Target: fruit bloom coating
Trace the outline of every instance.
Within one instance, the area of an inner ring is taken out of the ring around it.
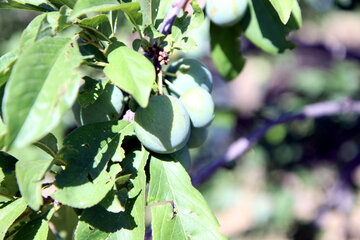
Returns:
[[[138,107],[135,114],[135,133],[141,143],[150,150],[157,153],[172,153],[178,151],[186,145],[190,135],[190,119],[185,109],[180,100],[172,96],[164,95],[156,96],[150,98],[148,106],[145,108]]]
[[[212,22],[220,26],[230,26],[235,24],[241,20],[241,19],[244,15],[246,11],[248,0],[208,0],[206,6],[206,13]]]
[[[113,84],[108,83],[105,88],[101,95],[98,97],[94,103],[91,103],[87,106],[83,108],[76,102],[73,108],[73,113],[74,111],[75,118],[80,125],[90,124],[91,123],[109,121],[118,119],[122,112],[124,108],[124,104],[123,99],[124,97],[122,91]]]
[[[170,79],[175,87],[183,92],[184,92],[194,87],[203,87],[206,91],[211,92],[213,83],[212,76],[210,72],[205,65],[198,60],[193,58],[182,58],[171,64],[169,68],[168,67],[168,72],[174,73],[178,74],[176,78]],[[169,85],[170,91],[176,92],[177,91],[170,86]]]
[[[201,146],[205,141],[208,135],[208,129],[206,128],[198,128],[192,127],[190,137],[188,142],[187,145],[190,148],[196,148]]]
[[[207,91],[200,87],[194,87],[185,92],[180,98],[181,101],[185,107],[190,117],[192,123],[195,128],[200,128],[208,126],[214,118],[214,103],[211,96]]]

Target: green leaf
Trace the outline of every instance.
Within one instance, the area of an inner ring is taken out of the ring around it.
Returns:
[[[79,22],[79,25],[82,26],[89,28],[96,29],[100,24],[107,23],[109,22],[108,18],[105,14],[101,14],[96,16],[95,16],[91,18],[86,18],[84,19]]]
[[[104,70],[105,73],[113,83],[126,92],[132,95],[141,107],[145,108],[148,103],[150,94],[153,84],[155,80],[155,69],[153,65],[146,57],[139,53],[125,46],[121,46],[115,50],[110,53],[108,57],[109,64]]]
[[[85,82],[80,89],[78,97],[79,104],[84,108],[88,106],[89,104],[93,104],[101,95],[104,91],[106,83],[100,80],[96,80],[86,76],[86,77],[83,78]]]
[[[290,17],[291,12],[295,3],[298,0],[280,0],[282,1],[276,0],[269,0],[272,5],[276,11],[280,18],[283,24],[286,24],[288,21]]]
[[[288,30],[285,25],[281,22],[276,12],[272,6],[269,1],[257,0],[249,0],[249,10],[241,22],[241,25],[247,38],[257,46],[263,50],[267,52],[275,54],[280,53],[287,49],[291,49],[295,47],[293,43],[287,40],[286,37]]]
[[[110,11],[119,10],[126,12],[130,11],[130,12],[140,8],[140,7],[139,3],[135,2],[127,3],[120,4],[118,1],[114,0],[104,0],[100,1],[96,0],[78,0],[74,6],[74,10],[71,16],[73,19],[82,15],[85,14],[92,12],[106,12]]]
[[[38,141],[33,144],[38,147],[47,153],[54,158],[55,158],[58,151],[57,140],[55,136],[51,133],[50,133]]]
[[[40,15],[33,19],[23,32],[20,40],[19,47],[19,52],[21,53],[27,46],[32,44],[37,41],[45,37],[54,36],[56,28],[57,28],[57,22],[53,20],[59,18],[59,13],[57,12],[53,12],[51,13],[44,13]]]
[[[145,233],[145,201],[146,183],[145,166],[150,153],[143,148],[141,149],[136,149],[128,155],[124,160],[124,170],[123,174],[132,174],[131,178],[131,182],[133,187],[129,192],[129,198],[136,198],[135,202],[130,214],[134,218],[136,225],[135,229],[130,230],[126,229],[122,229],[119,231],[110,235],[108,240],[133,239],[144,239]]]
[[[13,66],[17,59],[17,51],[15,50],[10,52],[9,52],[0,57],[0,87],[4,85],[7,81],[10,76]]]
[[[106,169],[109,160],[120,146],[124,137],[132,134],[134,130],[133,123],[125,121],[105,122],[90,124],[78,128],[65,138],[64,142],[64,146],[61,151],[63,155],[63,160],[67,162],[67,166],[65,170],[56,177],[56,185],[58,190],[51,196],[61,203],[77,208],[86,208],[91,207],[100,202],[106,195],[114,185],[115,179]]]
[[[166,239],[174,239],[172,240],[193,238],[196,239],[225,239],[218,230],[218,223],[201,194],[192,186],[190,178],[186,171],[183,167],[180,162],[174,162],[165,155],[157,155],[151,157],[150,164],[150,179],[148,199],[148,204],[165,205],[164,207],[156,207],[152,214],[153,240]]]
[[[34,160],[21,160],[16,163],[16,176],[18,184],[21,194],[27,203],[33,210],[37,211],[43,203],[41,191],[42,185],[42,181],[46,173],[49,169],[52,164],[53,160],[51,159],[38,159]]]
[[[78,49],[71,39],[65,38],[44,38],[26,49],[20,57],[15,65],[5,90],[3,104],[4,120],[7,124],[7,142],[10,146],[12,142],[14,147],[22,147],[31,143],[44,136],[54,128],[59,122],[63,115],[72,105],[77,95],[80,78],[77,69],[83,59]]]
[[[4,239],[4,237],[8,229],[12,224],[25,210],[27,206],[23,198],[21,198],[12,202],[4,207],[0,209],[0,239]]]
[[[153,24],[151,24],[147,26],[144,30],[144,34],[151,38],[157,38],[166,37],[164,36],[166,35],[162,34],[156,30]]]
[[[2,180],[0,180],[0,195],[5,195],[9,197],[11,197],[17,193],[18,191],[18,187],[16,182],[15,171],[15,165],[18,160],[14,157],[7,153],[2,151],[0,151],[0,172],[2,176]],[[2,202],[1,199],[0,202]]]
[[[300,29],[302,25],[302,16],[300,7],[297,1],[296,0],[292,10],[289,21],[288,22],[286,26],[288,27],[289,31],[294,30]]]
[[[96,240],[105,239],[109,240],[132,239],[144,239],[145,231],[145,198],[146,178],[144,169],[149,153],[143,148],[141,149],[135,149],[129,153],[127,157],[124,161],[124,169],[123,174],[131,174],[131,179],[132,187],[128,194],[128,200],[126,198],[125,211],[117,213],[113,213],[100,206],[96,206],[92,208],[84,210],[75,233],[75,239],[89,239],[89,236],[94,236]]]
[[[143,18],[143,26],[146,26],[151,24],[154,23],[155,20],[158,12],[160,1],[161,0],[139,0],[141,10]]]
[[[54,9],[48,5],[46,0],[33,1],[29,0],[7,0],[7,3],[1,2],[0,3],[0,8],[8,8],[13,9],[11,8],[18,9],[30,10],[39,11],[51,11]]]
[[[222,77],[229,81],[237,77],[241,71],[245,63],[245,61],[240,50],[240,45],[239,38],[241,34],[241,30],[238,26],[226,27],[220,27],[215,24],[211,23],[210,28],[210,35],[211,53],[212,59],[218,71]]]
[[[43,240],[47,239],[49,229],[48,225],[48,221],[44,219],[35,219],[25,224],[16,234],[13,239],[16,240]]]

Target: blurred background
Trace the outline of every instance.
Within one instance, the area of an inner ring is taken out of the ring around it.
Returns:
[[[214,176],[198,187],[219,220],[221,232],[233,240],[252,240],[256,239],[275,240],[295,239],[308,240],[316,239],[325,240],[360,239],[360,122],[357,115],[345,115],[302,121],[297,121],[274,127],[248,152],[226,168],[218,169]],[[246,64],[241,74],[233,82],[226,83],[217,72],[210,58],[209,23],[207,19],[201,28],[192,33],[199,46],[197,50],[186,53],[203,61],[213,73],[214,81],[213,97],[216,104],[216,117],[210,128],[208,139],[202,147],[191,152],[193,161],[190,173],[195,174],[203,166],[218,159],[236,139],[246,136],[260,127],[268,121],[290,112],[298,112],[306,105],[323,101],[343,101],[347,99],[360,100],[360,0],[304,0],[300,2],[304,22],[301,29],[288,37],[298,44],[296,49],[276,56],[267,54],[253,46],[246,38],[241,38],[241,47],[246,60]],[[22,31],[37,14],[31,11],[0,9],[0,56],[16,47]],[[77,218],[70,208],[63,207],[53,221],[59,231],[59,235],[65,239],[71,239],[71,233]],[[76,124],[70,112],[54,132],[60,139]],[[119,37],[127,43],[131,43],[130,26],[123,20],[119,25]],[[41,152],[32,148],[14,155],[39,156]],[[171,61],[183,54],[179,53]]]

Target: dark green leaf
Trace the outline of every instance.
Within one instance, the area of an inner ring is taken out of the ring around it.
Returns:
[[[244,65],[245,61],[242,56],[240,49],[239,37],[241,34],[241,30],[239,26],[225,27],[220,27],[215,24],[211,23],[210,28],[210,33],[211,53],[212,59],[218,71],[225,79],[229,81],[237,77],[241,71]]]
[[[280,53],[287,49],[292,49],[295,45],[291,42],[286,39],[288,31],[285,25],[281,21],[279,17],[269,1],[257,0],[249,0],[249,9],[248,13],[241,22],[242,27],[244,30],[246,37],[250,39],[255,45],[267,52],[275,54]]]
[[[85,83],[80,89],[79,95],[78,98],[79,104],[84,108],[93,103],[97,100],[104,91],[106,83],[100,80],[96,80],[89,77],[84,77]]]
[[[55,136],[51,133],[50,133],[38,141],[33,144],[38,147],[47,153],[54,158],[55,158],[58,151],[57,140]]]
[[[153,65],[146,57],[139,53],[125,46],[121,46],[115,50],[110,53],[108,58],[109,64],[104,70],[105,73],[113,83],[126,92],[132,95],[141,107],[146,107],[148,103],[150,94],[153,84],[155,80],[155,69]]]
[[[72,14],[72,18],[75,18],[84,14],[86,14],[92,12],[105,12],[117,10],[121,10],[125,12],[130,11],[141,8],[138,2],[126,3],[120,4],[118,1],[114,0],[104,0],[100,1],[96,0],[78,0],[74,6],[74,10]]]
[[[148,204],[163,205],[169,206],[156,207],[152,215],[153,240],[169,239],[170,235],[172,240],[193,238],[196,239],[225,239],[218,230],[219,225],[201,194],[191,184],[190,178],[186,171],[183,167],[180,162],[175,162],[168,159],[166,155],[151,156],[150,165],[150,181],[148,199]]]
[[[48,171],[53,161],[52,159],[38,159],[34,160],[21,160],[16,163],[16,177],[20,191],[22,195],[27,203],[33,210],[37,211],[43,203],[41,192],[42,182],[46,172]]]
[[[2,175],[2,180],[0,180],[0,194],[2,194],[10,197],[17,193],[18,191],[18,187],[16,182],[15,171],[15,165],[18,160],[14,157],[5,152],[0,151],[0,175]]]
[[[105,14],[102,14],[95,16],[91,18],[86,18],[80,21],[78,25],[86,27],[96,29],[99,25],[107,22],[107,23],[109,22],[108,18]]]
[[[283,24],[286,24],[288,21],[290,17],[290,15],[296,0],[284,0],[280,1],[276,0],[269,0],[272,5],[276,11],[280,18]]]
[[[158,32],[155,28],[153,24],[151,24],[147,26],[144,30],[144,34],[151,38],[157,38],[164,37],[165,35]]]
[[[75,236],[76,239],[86,239],[86,236],[96,236],[96,239],[118,240],[123,239],[144,239],[145,229],[145,196],[146,178],[144,169],[149,153],[143,148],[142,150],[138,149],[128,154],[127,158],[124,161],[124,174],[131,174],[130,180],[133,186],[127,195],[127,198],[124,203],[125,211],[114,213],[100,206],[96,206],[92,208],[84,210],[77,228]]]
[[[124,137],[133,133],[134,129],[133,124],[127,121],[119,121],[117,122],[106,122],[90,124],[78,128],[69,135],[64,141],[64,146],[62,150],[64,160],[68,163],[66,169],[56,177],[56,185],[58,189],[53,195],[56,200],[64,204],[77,208],[87,208],[93,206],[98,203],[103,199],[113,186],[116,178],[106,170],[109,160],[120,146]]]
[[[9,77],[14,64],[16,62],[17,58],[17,52],[16,50],[7,53],[0,57],[0,87],[4,85],[7,81]]]
[[[14,67],[5,89],[3,104],[4,120],[7,124],[7,144],[13,143],[14,147],[22,147],[31,143],[42,137],[52,130],[58,123],[63,115],[72,105],[76,98],[80,79],[77,69],[82,60],[82,56],[71,40],[66,38],[44,38],[26,49],[20,57]]]
[[[25,210],[27,206],[24,199],[20,198],[8,204],[4,207],[0,209],[0,239],[4,239],[4,237],[8,229],[12,224]]]
[[[296,0],[292,10],[289,21],[288,22],[286,26],[288,27],[289,31],[294,30],[300,29],[302,25],[302,16],[300,7],[297,1]]]
[[[43,240],[47,239],[49,229],[48,225],[48,221],[44,219],[35,219],[25,224],[16,234],[13,239],[16,240]]]

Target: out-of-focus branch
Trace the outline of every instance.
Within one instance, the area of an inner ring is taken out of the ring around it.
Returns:
[[[168,35],[171,31],[172,26],[176,18],[180,11],[184,6],[187,1],[188,0],[175,0],[172,4],[172,6],[165,18],[160,28],[159,32],[165,35]]]
[[[226,167],[228,163],[242,156],[265,135],[268,130],[276,125],[288,123],[297,120],[313,119],[316,118],[352,113],[360,114],[360,101],[353,101],[349,99],[342,102],[324,102],[312,104],[304,107],[302,111],[297,113],[292,113],[282,116],[275,120],[268,122],[261,127],[255,130],[248,135],[239,139],[232,143],[223,155],[218,159],[200,169],[192,175],[192,182],[194,186],[197,186],[211,177],[219,168]]]

